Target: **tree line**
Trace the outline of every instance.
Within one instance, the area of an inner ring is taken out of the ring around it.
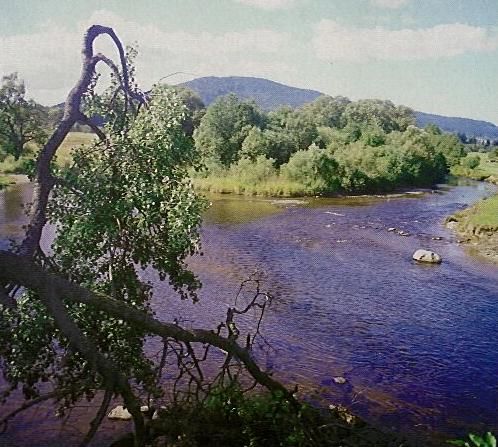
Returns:
[[[253,185],[253,192],[258,192],[257,184],[267,182],[295,184],[301,192],[316,194],[345,192],[358,193],[389,191],[399,187],[430,186],[444,179],[451,166],[459,163],[466,154],[465,148],[456,135],[443,133],[436,125],[430,125],[423,129],[416,128],[413,110],[384,100],[367,100],[351,101],[344,97],[321,96],[314,101],[296,109],[285,107],[266,113],[260,110],[254,102],[240,100],[233,94],[219,98],[206,109],[194,133],[196,146],[203,156],[205,168],[194,174],[200,185],[230,178],[240,185]]]

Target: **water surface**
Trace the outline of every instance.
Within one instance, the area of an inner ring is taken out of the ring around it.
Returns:
[[[442,439],[471,431],[498,430],[498,268],[483,259],[472,257],[442,225],[446,216],[493,192],[493,186],[472,182],[420,195],[385,198],[308,199],[301,203],[229,196],[209,197],[213,204],[202,229],[203,256],[191,257],[189,264],[202,280],[201,302],[195,305],[181,301],[163,284],[156,285],[161,297],[153,304],[162,319],[170,321],[181,316],[190,325],[216,324],[223,319],[227,304],[231,303],[240,282],[256,269],[266,273],[266,287],[276,296],[264,324],[264,331],[274,350],[260,358],[264,365],[274,369],[276,376],[290,383],[299,383],[304,389],[318,391],[322,402],[341,402],[374,424],[406,433],[419,445],[440,445]],[[0,192],[0,238],[4,240],[22,221],[20,201],[29,199],[28,184]],[[445,262],[438,266],[418,265],[410,259],[417,248],[429,248],[441,254]],[[409,233],[409,238],[386,230],[391,227]],[[348,382],[338,386],[332,379],[343,375]]]

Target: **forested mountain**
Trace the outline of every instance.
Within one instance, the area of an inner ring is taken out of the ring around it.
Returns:
[[[464,134],[468,137],[481,137],[493,140],[498,138],[498,127],[493,123],[484,121],[458,117],[450,117],[425,113],[423,112],[415,112],[416,116],[417,124],[420,127],[424,127],[428,124],[432,123],[436,125],[444,131],[448,132]]]
[[[297,88],[289,86],[262,78],[248,77],[234,77],[204,77],[195,79],[182,84],[185,86],[197,92],[206,106],[213,102],[217,97],[226,95],[230,93],[234,93],[241,99],[252,99],[264,110],[272,110],[284,105],[293,107],[297,107],[312,101],[323,94],[317,91]]]
[[[183,85],[197,92],[206,106],[213,102],[218,97],[233,93],[242,99],[252,99],[264,110],[272,110],[284,105],[296,107],[312,101],[322,94],[318,91],[298,88],[289,86],[262,78],[250,77],[211,77],[199,78],[183,83]],[[435,124],[444,131],[448,132],[465,134],[469,137],[473,136],[491,139],[498,139],[498,127],[489,122],[457,117],[449,117],[421,112],[415,112],[417,125],[423,127],[430,123]]]

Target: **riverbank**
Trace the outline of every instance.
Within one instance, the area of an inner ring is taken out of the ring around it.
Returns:
[[[448,227],[456,232],[462,243],[468,247],[474,253],[498,264],[498,193],[497,195],[483,199],[474,205],[447,218],[446,222]],[[498,185],[498,162],[489,158],[488,154],[480,153],[470,153],[479,157],[480,161],[479,165],[473,169],[466,168],[460,165],[456,166],[451,170],[453,174]]]
[[[379,197],[393,198],[408,195],[422,195],[433,190],[430,188],[420,188],[416,187],[410,188],[403,187],[395,188],[391,191],[379,192],[373,191],[367,194],[362,193],[354,194],[343,192],[324,193],[312,185],[305,185],[299,182],[290,181],[279,176],[273,176],[255,183],[245,182],[243,180],[228,176],[224,176],[216,177],[211,176],[203,178],[195,177],[191,178],[193,186],[196,190],[203,193],[220,194],[243,196],[253,196],[268,198],[308,198],[313,197],[336,198]]]
[[[447,218],[447,226],[451,229],[455,231],[464,244],[471,248],[474,252],[498,264],[498,194],[489,198],[483,199],[476,204]]]
[[[0,190],[8,186],[9,185],[14,183],[10,177],[11,176],[0,175]]]
[[[26,155],[16,160],[10,155],[5,157],[0,163],[0,189],[19,182],[21,177],[25,178],[30,164],[34,162],[35,153],[40,149],[36,147],[31,147]],[[65,139],[58,150],[55,161],[58,166],[62,168],[69,165],[72,160],[72,153],[75,148],[84,144],[88,144],[96,138],[93,134],[81,132],[69,132]]]
[[[478,156],[480,161],[476,168],[472,169],[463,166],[459,164],[452,167],[451,170],[451,174],[458,177],[463,177],[470,178],[474,180],[484,181],[498,185],[498,161],[489,158],[488,153],[471,152],[469,156]]]

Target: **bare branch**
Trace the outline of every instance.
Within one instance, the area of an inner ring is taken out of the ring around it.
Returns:
[[[6,279],[20,284],[27,288],[38,292],[43,291],[50,285],[53,295],[62,296],[69,301],[87,304],[96,309],[101,310],[116,318],[122,319],[146,332],[166,338],[170,337],[185,343],[196,343],[209,344],[229,353],[241,361],[255,380],[261,385],[274,392],[281,392],[289,399],[294,402],[292,394],[281,384],[262,371],[252,357],[250,351],[242,347],[232,338],[225,338],[212,331],[201,329],[184,329],[178,325],[161,322],[151,316],[102,294],[92,292],[63,278],[47,272],[27,258],[0,250],[0,279]]]
[[[7,428],[8,421],[14,417],[18,414],[26,410],[47,400],[59,398],[70,392],[68,391],[64,392],[60,390],[57,390],[35,398],[26,402],[22,405],[9,413],[0,420],[0,434],[5,432]]]
[[[82,124],[84,124],[91,128],[94,133],[98,136],[100,140],[104,142],[108,140],[104,132],[88,117],[82,113],[80,113],[78,118],[78,122]]]
[[[83,440],[80,445],[80,447],[86,447],[91,441],[95,435],[103,420],[106,414],[110,404],[112,397],[112,392],[108,388],[104,394],[103,399],[100,406],[98,411],[95,417],[90,424],[90,428],[88,432]]]

